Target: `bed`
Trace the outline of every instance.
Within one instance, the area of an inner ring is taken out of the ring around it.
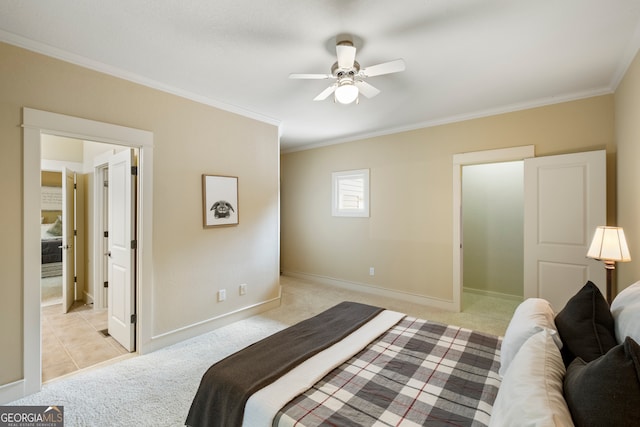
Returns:
[[[256,343],[212,365],[204,375],[192,403],[186,421],[187,426],[384,426],[509,426],[513,425],[556,426],[636,425],[640,415],[640,348],[636,343],[640,336],[640,281],[621,292],[610,308],[594,284],[589,282],[557,314],[546,300],[529,298],[517,308],[504,336],[500,337],[417,318],[359,303],[345,302]]]
[[[500,338],[478,332],[410,317],[403,314],[352,302],[344,302],[320,314],[257,343],[213,365],[206,373],[194,401],[186,424],[190,426],[224,426],[243,425],[271,425],[270,419],[274,419],[273,425],[346,425],[344,419],[358,420],[356,425],[372,425],[371,420],[382,419],[396,425],[401,418],[410,421],[410,425],[422,425],[429,420],[456,419],[463,425],[487,425],[491,407],[500,383],[498,374]],[[246,374],[253,366],[260,366],[255,377]],[[269,376],[273,369],[286,372],[283,377],[279,371],[274,379]],[[452,405],[451,401],[462,401],[463,405]]]
[[[41,224],[41,257],[42,273],[41,277],[49,277],[60,276],[62,273],[62,247],[61,224],[60,222],[60,227],[57,226],[58,220],[52,224]],[[58,228],[60,228],[60,233],[56,232]]]

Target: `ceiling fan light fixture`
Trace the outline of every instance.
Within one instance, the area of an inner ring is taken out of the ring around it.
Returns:
[[[337,102],[343,104],[350,104],[358,99],[359,91],[357,87],[351,82],[346,82],[340,84],[335,90],[334,97]]]
[[[379,94],[379,90],[365,81],[366,78],[399,72],[405,70],[405,63],[403,59],[398,59],[374,65],[361,69],[360,64],[355,60],[356,50],[352,37],[342,33],[336,39],[336,51],[337,61],[331,66],[331,74],[321,74],[293,73],[288,76],[292,79],[331,79],[335,81],[312,100],[317,101],[323,101],[333,94],[335,103],[346,105],[354,102],[358,105],[360,93],[367,98],[371,98]]]

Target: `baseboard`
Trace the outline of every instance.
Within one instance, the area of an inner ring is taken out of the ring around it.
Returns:
[[[289,271],[284,270],[281,275],[317,283],[355,291],[362,292],[419,304],[448,311],[456,312],[457,310],[453,301],[446,300],[400,291],[354,282],[312,274]]]
[[[280,306],[281,296],[281,291],[279,291],[278,297],[246,307],[205,320],[200,322],[151,337],[150,342],[147,342],[139,352],[142,353],[148,353],[183,341],[203,334],[235,322],[251,317]]]
[[[23,379],[4,385],[0,386],[0,405],[5,405],[16,400],[21,398],[25,396],[24,383]]]
[[[84,298],[85,304],[93,304],[94,302],[93,295],[89,293],[86,291],[84,291]]]
[[[508,300],[522,302],[524,297],[520,296],[514,295],[479,289],[464,287],[462,292],[465,292],[483,296],[499,298]]]

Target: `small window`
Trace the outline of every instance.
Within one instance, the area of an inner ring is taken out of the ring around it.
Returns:
[[[369,217],[369,170],[367,169],[338,172],[332,173],[332,216],[338,216],[361,217]]]

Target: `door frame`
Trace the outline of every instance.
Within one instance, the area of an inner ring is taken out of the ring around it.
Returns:
[[[137,261],[136,283],[137,317],[136,334],[138,338],[138,352],[142,353],[150,347],[152,335],[152,227],[153,159],[154,137],[152,132],[28,108],[23,107],[23,305],[23,359],[24,379],[13,384],[12,394],[17,398],[38,392],[42,386],[41,345],[40,280],[40,238],[39,234],[40,208],[41,133],[130,147],[139,149],[139,193],[137,203],[140,226],[137,230]]]
[[[524,146],[509,148],[463,153],[453,155],[453,272],[453,301],[452,303],[454,311],[460,312],[462,307],[462,232],[462,167],[468,165],[482,164],[524,160],[526,158],[535,157],[535,145]]]
[[[62,172],[62,201],[63,199],[62,214],[63,229],[62,236],[62,263],[63,261],[62,306],[62,313],[68,313],[72,306],[78,294],[77,289],[76,271],[77,253],[77,227],[76,217],[77,213],[76,180],[76,172],[70,169],[65,167]],[[70,188],[69,178],[72,180]]]

